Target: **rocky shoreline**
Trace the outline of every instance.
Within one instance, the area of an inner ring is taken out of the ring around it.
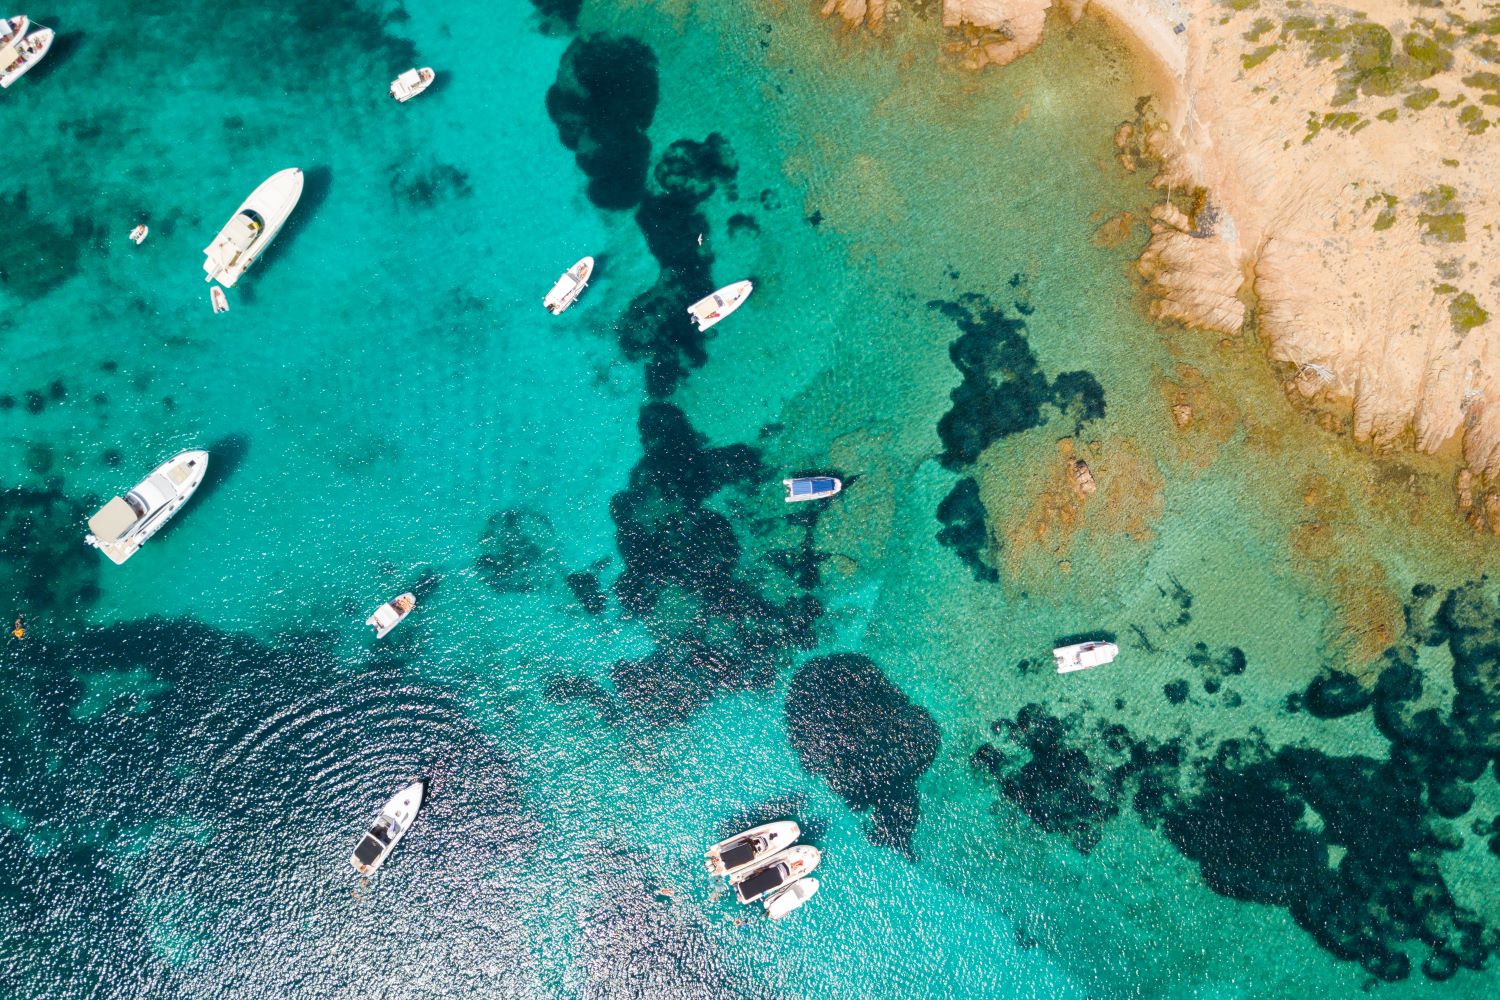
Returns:
[[[1004,65],[1041,45],[1047,27],[1093,11],[1119,28],[1160,69],[1156,94],[1114,136],[1122,169],[1156,166],[1153,183],[1166,197],[1152,212],[1151,239],[1139,261],[1154,317],[1229,336],[1258,335],[1295,405],[1317,411],[1319,423],[1379,452],[1406,447],[1431,454],[1454,444],[1459,510],[1475,528],[1500,533],[1500,321],[1500,210],[1489,172],[1500,146],[1500,29],[1500,19],[1474,0],[1432,8],[1385,0],[1339,6],[1283,0],[941,0],[948,53],[968,69]],[[829,0],[822,12],[875,31],[905,16],[928,16],[936,4],[877,0]]]

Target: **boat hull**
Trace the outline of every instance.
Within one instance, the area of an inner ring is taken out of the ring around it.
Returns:
[[[732,880],[738,901],[742,904],[749,904],[778,892],[816,870],[821,860],[821,852],[816,848],[806,845],[798,845],[785,849],[754,866],[740,877]]]
[[[399,103],[405,103],[429,88],[435,79],[435,72],[430,66],[407,71],[399,75],[392,83],[389,89],[389,95]]]
[[[0,21],[0,47],[11,45],[24,37],[30,25],[29,18],[23,14]]]
[[[733,313],[746,301],[753,290],[753,283],[747,279],[722,288],[696,302],[686,310],[700,331],[706,331]]]
[[[1057,648],[1053,650],[1057,673],[1062,674],[1080,671],[1112,662],[1118,654],[1119,650],[1117,645],[1107,642],[1087,642]]]
[[[225,288],[231,288],[269,246],[297,205],[304,187],[304,177],[300,168],[293,167],[277,172],[257,187],[238,208],[205,251],[205,281],[217,281]],[[248,246],[237,249],[229,240],[229,234],[242,214],[251,212],[260,219],[262,229]]]
[[[780,920],[801,907],[817,893],[820,885],[816,878],[804,877],[795,881],[785,888],[764,899],[762,903],[768,917],[773,920]]]
[[[414,594],[407,592],[384,604],[366,620],[366,624],[374,627],[376,640],[382,638],[403,621],[415,607],[416,601]]]
[[[419,811],[425,796],[425,782],[418,780],[405,787],[388,800],[350,858],[351,865],[362,875],[372,875],[383,863],[409,830]]]
[[[55,36],[53,29],[43,28],[22,39],[15,47],[22,59],[0,74],[0,88],[8,88],[43,60],[49,51]]]
[[[800,827],[793,821],[777,821],[752,828],[715,844],[705,852],[706,867],[711,874],[728,876],[732,882],[736,874],[754,867],[761,861],[794,844],[801,835]],[[743,843],[751,849],[747,857],[743,849],[736,853],[735,848]]]
[[[140,515],[136,523],[121,535],[101,538],[91,532],[85,539],[118,565],[124,564],[188,502],[200,486],[208,466],[209,455],[206,451],[191,450],[180,453],[159,466],[130,492],[131,496],[163,497],[162,502],[150,505],[146,513]],[[129,506],[128,501],[117,497],[90,520],[91,528],[118,500]]]
[[[594,268],[594,259],[586,256],[561,276],[544,298],[544,307],[554,315],[559,315],[574,304],[588,284]]]
[[[794,479],[784,479],[783,483],[786,488],[785,503],[825,499],[836,495],[843,489],[842,481],[834,477],[803,477]],[[817,488],[805,489],[808,484]]]

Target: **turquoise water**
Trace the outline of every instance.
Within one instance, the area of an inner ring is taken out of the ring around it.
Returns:
[[[1150,204],[1143,178],[1117,170],[1108,138],[1147,86],[1099,27],[1088,23],[1000,75],[946,69],[927,19],[881,39],[844,37],[799,5],[584,4],[575,25],[512,0],[482,4],[77,7],[40,20],[60,30],[56,53],[5,96],[0,408],[0,576],[28,635],[3,647],[0,981],[10,996],[1072,996],[1493,995],[1500,690],[1494,587],[1478,581],[1493,548],[1458,531],[1442,473],[1404,458],[1374,463],[1292,415],[1251,345],[1156,329],[1140,318],[1130,264],[1144,231],[1109,249],[1091,238],[1106,218]],[[700,850],[738,824],[794,816],[825,854],[818,899],[779,925],[735,904],[701,871]],[[211,449],[213,476],[191,508],[122,568],[81,545],[82,523],[98,502],[189,445]],[[201,248],[256,182],[295,164],[308,185],[293,221],[215,317],[200,279]],[[380,875],[360,885],[343,860],[383,797],[418,773],[434,780],[423,819]],[[1064,679],[1039,665],[1059,638],[1098,632],[1119,638],[1118,664]],[[680,312],[694,296],[747,275],[758,283],[746,307],[700,341]],[[833,503],[787,512],[778,480],[806,471],[835,471],[850,485]],[[590,252],[599,277],[564,318],[538,307],[556,274]],[[379,645],[361,622],[381,601],[413,588],[419,610]],[[440,84],[406,107],[383,96],[389,78],[413,63],[438,67]],[[1092,465],[1100,490],[1084,504],[1068,488],[1059,439]],[[1196,410],[1186,431],[1171,425],[1176,400]],[[153,235],[138,249],[124,237],[142,219]]]

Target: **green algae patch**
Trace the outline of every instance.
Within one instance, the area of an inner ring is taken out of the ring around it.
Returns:
[[[1456,190],[1449,185],[1439,185],[1423,193],[1421,202],[1426,210],[1419,214],[1418,220],[1424,231],[1424,238],[1435,242],[1450,243],[1462,242],[1466,239],[1465,214],[1456,210]]]
[[[1389,108],[1377,114],[1375,117],[1378,120],[1386,122],[1396,122],[1399,113],[1396,108]]]
[[[1419,111],[1427,107],[1437,100],[1440,94],[1436,88],[1421,87],[1406,96],[1403,102],[1406,107]]]
[[[1280,44],[1273,43],[1257,48],[1252,52],[1241,55],[1242,66],[1247,71],[1262,63],[1271,55],[1280,49]]]
[[[1368,96],[1390,96],[1409,85],[1426,79],[1452,66],[1452,49],[1441,32],[1430,35],[1410,31],[1403,36],[1398,50],[1391,32],[1381,25],[1357,18],[1342,25],[1333,15],[1325,15],[1321,20],[1307,15],[1295,15],[1284,20],[1280,37],[1282,41],[1294,39],[1308,46],[1309,58],[1315,62],[1338,60],[1342,64],[1338,73],[1338,86],[1332,101],[1335,106],[1349,103],[1361,94]]]
[[[1483,112],[1479,106],[1471,104],[1466,106],[1460,111],[1458,119],[1471,134],[1480,135],[1489,128],[1491,123],[1484,117]]]
[[[1383,192],[1366,200],[1366,208],[1383,201],[1385,205],[1378,214],[1373,226],[1374,230],[1379,231],[1389,230],[1393,225],[1396,219],[1396,207],[1398,203],[1396,196]]]
[[[1275,27],[1275,23],[1271,18],[1261,17],[1256,19],[1248,30],[1242,36],[1246,41],[1255,42],[1263,35]]]
[[[1465,85],[1479,89],[1493,91],[1500,91],[1500,74],[1487,71],[1481,71],[1463,77],[1462,81]]]
[[[1462,291],[1449,302],[1450,317],[1454,330],[1461,334],[1465,334],[1472,329],[1487,322],[1490,316],[1478,303],[1472,293]]]

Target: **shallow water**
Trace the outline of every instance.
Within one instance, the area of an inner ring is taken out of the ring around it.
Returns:
[[[1,299],[0,570],[29,634],[4,646],[1,971],[7,996],[633,995],[1276,996],[1310,990],[1408,995],[1491,995],[1496,973],[1446,967],[1483,959],[1497,929],[1495,615],[1444,594],[1479,575],[1491,550],[1457,532],[1445,481],[1419,462],[1372,462],[1292,415],[1251,345],[1156,329],[1141,318],[1129,266],[1145,231],[1111,250],[1091,238],[1105,218],[1150,204],[1144,180],[1116,168],[1108,138],[1146,86],[1100,28],[1088,22],[1002,74],[946,69],[925,21],[881,40],[842,36],[798,5],[585,4],[576,27],[509,0],[500,4],[258,5],[224,15],[207,7],[70,7],[53,58],[5,96],[11,145],[37,154],[5,172]],[[702,873],[699,851],[733,827],[785,815],[826,853],[818,899],[780,925],[739,907]],[[186,512],[122,568],[81,546],[82,519],[166,455],[190,445],[212,450],[212,479]],[[309,181],[293,221],[215,317],[199,280],[201,248],[255,183],[291,164]],[[357,885],[343,859],[382,798],[417,773],[435,782],[421,821],[378,877]],[[1301,706],[1310,681],[1334,668],[1383,685],[1376,706],[1321,720]],[[758,288],[743,310],[700,340],[679,312],[694,295],[747,275]],[[1112,667],[1061,679],[1044,667],[1058,639],[1113,634],[1126,651]],[[557,273],[589,252],[599,275],[573,311],[553,320],[537,302]],[[850,485],[833,503],[786,510],[779,479],[832,470]],[[422,603],[387,641],[370,643],[364,616],[406,588]],[[441,83],[406,107],[383,96],[389,78],[413,62],[438,67]],[[1092,465],[1101,491],[1080,505],[1062,477],[1061,438]],[[1196,422],[1179,433],[1169,405],[1190,398]],[[138,249],[124,235],[143,218],[154,232]]]

